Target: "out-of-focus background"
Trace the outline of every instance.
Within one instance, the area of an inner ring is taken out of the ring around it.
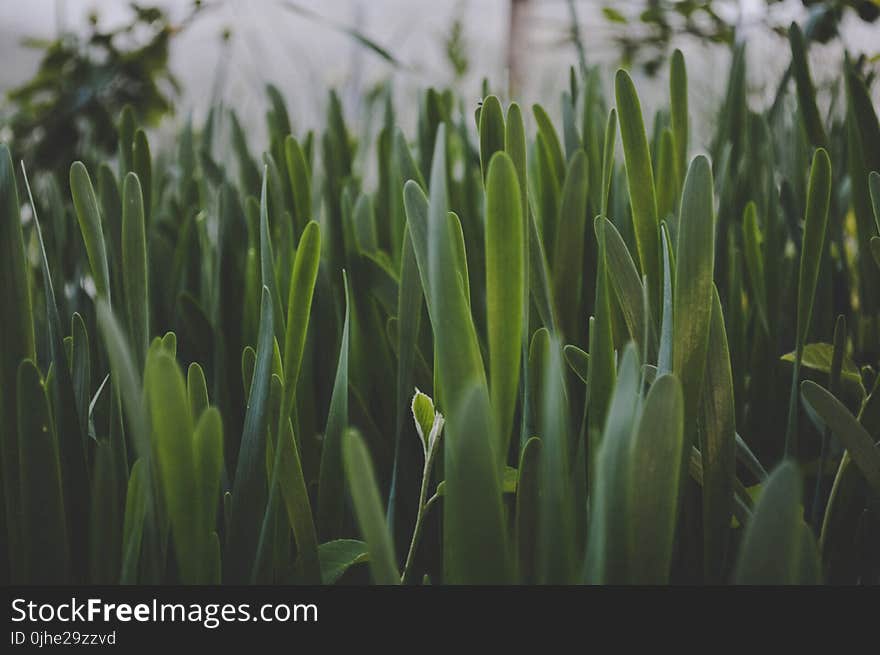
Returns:
[[[677,46],[684,51],[688,67],[695,146],[705,142],[728,75],[732,40],[748,42],[749,88],[755,102],[769,101],[789,62],[789,49],[782,31],[793,21],[834,32],[815,39],[810,50],[811,68],[819,91],[838,80],[843,48],[875,58],[880,50],[880,21],[865,20],[880,4],[875,0],[856,2],[813,2],[806,0],[719,0],[714,2],[635,0],[205,0],[194,14],[194,0],[142,0],[141,5],[160,8],[175,32],[169,41],[168,67],[180,85],[166,94],[176,108],[159,134],[171,134],[171,126],[190,115],[200,118],[217,99],[236,110],[251,138],[261,139],[267,100],[265,85],[274,82],[285,98],[296,130],[316,126],[324,114],[327,87],[339,89],[346,114],[357,124],[359,104],[381,83],[391,80],[403,126],[414,125],[416,110],[405,114],[407,105],[416,102],[416,91],[430,85],[454,87],[477,105],[485,76],[492,91],[508,97],[512,85],[515,98],[526,104],[538,100],[556,112],[572,64],[598,64],[607,86],[616,66],[630,66],[648,112],[667,90],[666,56]],[[0,0],[0,96],[35,76],[46,42],[68,33],[83,35],[94,29],[111,31],[132,20],[132,8],[126,0]],[[141,26],[119,38],[136,40],[146,28]]]

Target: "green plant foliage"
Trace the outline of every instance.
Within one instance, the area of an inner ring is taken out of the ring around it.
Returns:
[[[171,147],[134,104],[110,122],[114,147],[78,144],[53,173],[16,176],[10,149],[0,145],[0,494],[0,578],[4,583],[185,584],[711,584],[880,583],[880,450],[880,265],[880,135],[870,61],[847,57],[837,89],[809,71],[807,50],[819,38],[809,25],[788,33],[794,61],[772,105],[752,94],[745,46],[736,45],[723,104],[704,143],[706,98],[696,103],[682,52],[670,59],[668,97],[644,117],[634,77],[621,70],[606,90],[600,68],[572,69],[561,97],[532,107],[533,120],[486,85],[476,108],[450,89],[432,88],[412,100],[417,129],[405,133],[406,111],[388,82],[354,104],[330,91],[325,122],[302,132],[280,89],[268,84],[265,152],[251,133],[254,125],[219,105],[182,124]],[[352,37],[391,65],[374,41]],[[16,137],[14,154],[33,162]],[[613,20],[636,20],[621,8]]]

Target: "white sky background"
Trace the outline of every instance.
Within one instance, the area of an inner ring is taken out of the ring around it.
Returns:
[[[223,91],[224,102],[234,107],[256,137],[262,136],[266,81],[275,83],[285,95],[295,131],[321,124],[328,86],[340,87],[348,120],[356,120],[359,93],[381,80],[393,76],[399,117],[410,134],[414,123],[416,91],[426,86],[452,83],[452,74],[444,53],[444,39],[455,16],[462,16],[471,72],[459,86],[465,98],[479,99],[481,77],[488,76],[495,89],[502,86],[508,21],[508,0],[294,0],[301,5],[338,22],[357,27],[418,72],[394,72],[386,62],[345,35],[283,9],[277,0],[204,0],[221,6],[204,14],[172,43],[171,67],[185,90],[178,103],[178,119],[192,111],[200,117],[207,107],[222,51],[220,35],[225,27],[232,28],[228,73]],[[61,24],[68,29],[82,29],[89,10],[96,9],[107,24],[128,16],[127,0],[0,0],[0,93],[32,76],[38,62],[37,54],[20,47],[23,36],[53,37]],[[560,94],[567,84],[568,66],[577,61],[573,46],[560,44],[569,25],[567,0],[535,0],[528,28],[528,63],[520,101],[526,104],[539,101],[557,114]],[[695,142],[705,141],[711,128],[706,122],[720,101],[728,73],[729,53],[725,47],[707,47],[690,39],[680,39],[688,67]],[[763,0],[743,0],[726,3],[743,26],[749,45],[750,85],[758,95],[777,80],[789,61],[787,41],[750,26],[763,10]],[[601,7],[611,3],[624,14],[642,3],[633,1],[579,0],[576,4],[589,62],[602,64],[608,90],[618,54],[612,40],[615,29],[601,17]],[[842,32],[851,50],[880,51],[880,22],[867,26],[851,15]],[[810,55],[817,86],[839,75],[840,44],[812,47]],[[664,100],[668,84],[665,70],[649,80],[637,68],[633,74],[647,113]],[[185,15],[192,0],[140,0],[169,9],[173,18]],[[788,0],[776,14],[802,20],[806,14],[799,0]]]

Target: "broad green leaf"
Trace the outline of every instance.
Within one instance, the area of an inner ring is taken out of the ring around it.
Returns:
[[[624,70],[618,70],[615,80],[615,94],[625,161],[627,180],[632,208],[633,221],[641,274],[647,277],[649,297],[653,310],[660,301],[660,251],[658,218],[653,169],[639,99],[631,78]],[[685,394],[687,406],[687,391]],[[683,386],[687,386],[683,379]]]
[[[800,379],[800,368],[807,335],[810,327],[828,218],[831,190],[831,164],[827,152],[819,147],[813,157],[810,174],[798,279],[796,353],[794,365],[785,444],[785,452],[789,455],[795,455],[798,449],[797,418],[797,390]]]
[[[110,287],[108,263],[101,218],[96,195],[88,172],[82,162],[77,161],[70,168],[70,185],[76,214],[89,260],[93,282],[98,295],[110,298]]]
[[[510,157],[505,152],[499,152],[490,161],[486,184],[486,291],[490,394],[498,438],[497,450],[502,456],[506,455],[513,425],[519,383],[523,333],[524,299],[522,291],[525,280],[524,232],[520,193],[516,169]]]
[[[532,108],[533,112],[538,128],[539,133],[547,146],[553,173],[557,181],[561,184],[565,171],[565,160],[557,132],[553,126],[552,122],[544,109],[540,105],[536,104]]]
[[[801,360],[801,365],[806,368],[827,374],[831,373],[833,354],[833,344],[821,342],[805,344]],[[844,354],[841,363],[841,377],[843,382],[861,388],[861,395],[865,394],[862,384],[861,372],[854,362],[848,355]],[[797,353],[793,351],[782,355],[781,360],[794,363]]]
[[[322,585],[333,585],[353,566],[369,561],[369,553],[367,544],[362,541],[350,539],[340,539],[320,544],[318,550],[320,561]]]
[[[148,274],[145,229],[145,214],[140,181],[134,173],[128,173],[125,178],[123,192],[122,231],[122,252],[124,297],[126,305],[130,341],[134,349],[139,366],[143,366],[150,338],[149,317]]]
[[[401,582],[392,538],[387,525],[371,460],[367,448],[358,432],[354,430],[347,430],[342,441],[342,452],[345,473],[360,530],[368,546],[370,569],[374,583],[384,585],[395,585]]]
[[[715,243],[715,224],[712,175],[708,160],[703,156],[698,156],[691,162],[684,184],[679,223],[673,296],[673,337],[672,370],[681,381],[684,399],[686,446],[690,446],[693,442],[705,367],[711,320]]]
[[[629,529],[629,574],[631,582],[639,584],[664,584],[668,582],[672,558],[684,457],[683,400],[680,382],[674,375],[663,375],[655,380],[645,400],[640,420],[631,441],[627,475],[630,487],[626,518]]]

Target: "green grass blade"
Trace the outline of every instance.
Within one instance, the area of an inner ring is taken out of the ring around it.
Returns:
[[[122,252],[124,296],[126,306],[130,341],[139,365],[143,366],[150,339],[149,316],[148,274],[146,244],[146,217],[141,186],[137,175],[130,173],[125,176],[123,191],[122,234]]]
[[[811,322],[828,219],[831,191],[832,173],[830,160],[826,151],[820,148],[814,153],[810,173],[798,281],[796,355],[794,366],[785,443],[785,452],[789,455],[794,455],[798,449],[797,418],[797,391],[800,378],[800,369],[803,352]]]
[[[351,299],[347,278],[347,274],[343,273],[345,290],[346,310],[335,378],[321,454],[318,503],[318,532],[324,540],[339,538],[343,526],[344,498],[343,455],[343,436],[349,422],[349,356]]]
[[[97,294],[110,299],[110,287],[108,263],[100,212],[94,189],[86,167],[80,162],[75,162],[70,168],[70,186],[76,215],[85,245]]]
[[[202,414],[209,407],[209,401],[207,385],[203,369],[198,363],[193,362],[188,366],[186,381],[187,394],[191,417],[194,421],[198,421]]]
[[[655,380],[645,400],[642,414],[632,440],[629,459],[629,503],[627,509],[627,520],[629,527],[629,569],[630,581],[637,584],[664,584],[668,582],[675,538],[679,496],[684,463],[683,397],[680,383],[674,375],[663,375]]]
[[[715,224],[712,175],[708,160],[701,155],[692,161],[685,180],[680,213],[673,296],[673,337],[672,370],[681,380],[684,399],[685,414],[686,452],[693,442],[699,407],[711,321],[715,243]]]
[[[351,495],[359,527],[368,546],[369,554],[369,565],[374,583],[382,585],[395,585],[400,583],[400,576],[391,536],[387,524],[371,460],[367,448],[358,432],[354,430],[347,430],[344,436],[342,446],[345,474],[351,491]]]
[[[646,322],[644,314],[643,287],[636,265],[622,237],[614,225],[608,219],[599,217],[597,220],[603,223],[605,242],[605,259],[608,271],[607,276],[613,290],[630,336],[636,342],[640,351],[644,349],[647,337],[650,353],[656,350],[653,333],[644,335],[645,325],[653,326],[653,321]]]
[[[554,246],[553,268],[554,298],[563,336],[567,341],[576,342],[582,333],[580,306],[581,290],[583,282],[584,250],[584,238],[587,219],[588,175],[586,154],[580,148],[571,158],[565,177]]]
[[[743,240],[745,260],[758,317],[765,334],[770,335],[770,330],[768,318],[767,298],[764,269],[764,259],[761,249],[762,238],[757,219],[757,209],[754,202],[749,202],[746,207],[743,219]]]
[[[542,443],[538,437],[530,437],[522,448],[519,464],[515,511],[515,528],[519,582],[523,584],[533,584],[537,582],[537,554],[538,508],[540,493],[540,466]]]
[[[481,169],[484,183],[488,187],[488,178],[490,162],[495,153],[505,149],[505,126],[503,109],[497,96],[491,95],[483,100],[480,113],[479,132],[479,148]]]
[[[656,308],[660,300],[660,259],[658,213],[652,164],[639,99],[631,78],[624,70],[618,70],[615,80],[615,91],[628,185],[630,193],[635,234],[640,264],[640,272],[647,277],[649,296],[652,309]],[[655,320],[660,318],[658,313]]]
[[[268,400],[272,362],[273,338],[273,303],[268,288],[263,286],[256,363],[251,385],[231,499],[230,513],[230,528],[227,538],[225,577],[230,582],[244,583],[248,580],[255,554],[260,523],[266,503],[265,453],[268,415]]]
[[[687,165],[687,157],[689,133],[688,104],[688,85],[685,61],[681,51],[677,48],[672,55],[670,67],[670,121],[672,130],[675,158],[674,156],[676,174],[679,188],[683,182]]]
[[[698,433],[703,475],[702,491],[703,523],[703,551],[704,569],[707,581],[720,582],[722,567],[725,561],[730,519],[733,509],[734,488],[736,463],[735,401],[730,356],[722,308],[717,289],[713,289],[713,301]]]
[[[524,270],[525,263],[520,191],[516,169],[510,157],[501,151],[491,159],[486,182],[486,270],[487,326],[489,350],[490,393],[498,437],[498,452],[506,455],[513,424],[519,382],[523,332],[524,300],[522,291],[525,279]]]

